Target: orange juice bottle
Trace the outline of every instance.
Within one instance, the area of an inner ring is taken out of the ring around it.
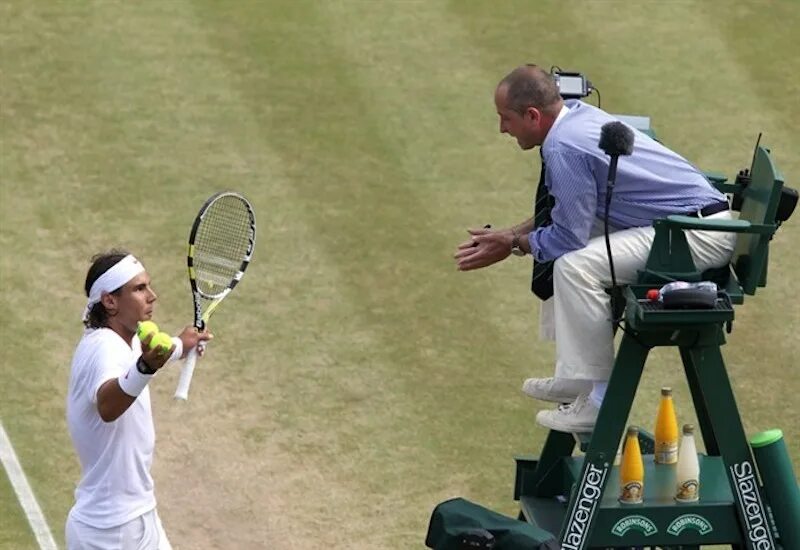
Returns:
[[[639,431],[638,427],[630,426],[627,431],[623,454],[620,469],[620,479],[621,493],[619,499],[621,503],[630,504],[636,504],[641,503],[643,498],[644,476],[644,467],[638,437]]]
[[[671,388],[665,387],[661,389],[661,399],[658,410],[655,431],[655,449],[654,462],[657,464],[675,464],[678,460],[678,449],[679,433],[677,420],[673,401]]]

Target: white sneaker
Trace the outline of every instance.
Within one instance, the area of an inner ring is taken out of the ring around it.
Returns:
[[[580,394],[589,394],[592,390],[592,382],[583,380],[559,379],[555,378],[531,378],[524,381],[522,391],[527,395],[536,399],[558,403],[568,403],[573,402]]]
[[[565,405],[560,405],[554,410],[541,411],[537,413],[536,420],[541,425],[554,430],[570,433],[578,433],[592,431],[594,427],[600,410],[590,402],[587,394],[582,394],[572,403]]]

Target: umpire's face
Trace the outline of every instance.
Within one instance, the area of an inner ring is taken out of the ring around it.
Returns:
[[[509,108],[507,94],[507,86],[501,85],[496,89],[495,98],[496,109],[500,120],[500,132],[508,134],[516,139],[521,149],[528,150],[541,145],[547,132],[542,127],[543,116],[540,110],[533,107],[528,107],[521,113]]]

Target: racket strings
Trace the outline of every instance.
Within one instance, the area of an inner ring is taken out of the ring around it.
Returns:
[[[237,196],[223,196],[209,206],[199,224],[195,238],[193,259],[198,289],[204,294],[213,295],[218,294],[230,286],[233,281],[241,277],[242,263],[248,260],[254,235],[254,226],[249,208]]]

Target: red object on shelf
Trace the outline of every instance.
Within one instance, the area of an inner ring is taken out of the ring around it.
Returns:
[[[658,301],[659,299],[659,290],[655,289],[651,289],[647,291],[646,295],[646,299],[652,301]]]

